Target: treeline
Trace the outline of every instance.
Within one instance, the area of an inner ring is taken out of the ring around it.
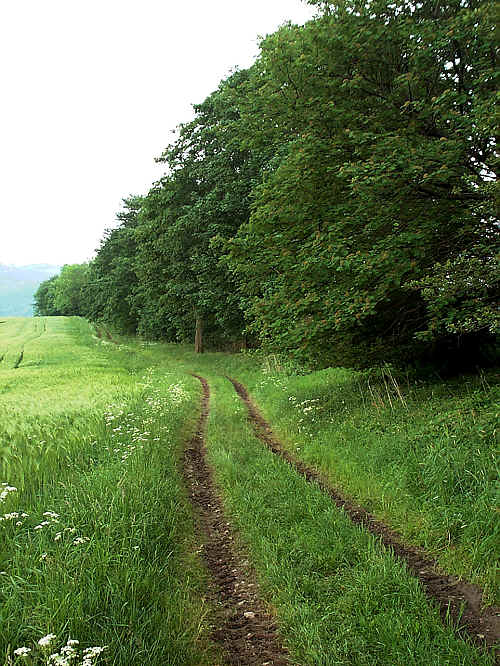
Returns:
[[[368,365],[381,360],[406,362],[419,359],[466,359],[474,363],[492,355],[499,328],[498,293],[500,278],[498,266],[499,228],[495,200],[498,159],[496,151],[494,105],[497,82],[494,2],[462,0],[339,2],[317,0],[317,17],[303,26],[286,25],[262,41],[259,56],[251,68],[231,74],[204,102],[194,107],[195,119],[178,127],[176,138],[159,159],[167,167],[164,177],[144,196],[125,198],[118,226],[106,232],[95,259],[86,265],[65,266],[59,277],[42,285],[35,299],[38,314],[80,314],[147,337],[175,341],[193,340],[196,325],[209,344],[219,347],[246,339],[321,364]]]

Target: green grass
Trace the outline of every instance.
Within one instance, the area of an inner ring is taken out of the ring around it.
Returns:
[[[411,383],[395,388],[357,373],[341,369],[330,369],[304,376],[284,377],[272,375],[253,383],[253,394],[283,442],[290,451],[323,472],[332,484],[379,516],[401,533],[410,542],[421,546],[438,559],[443,569],[478,583],[486,589],[489,598],[498,600],[497,562],[500,551],[498,446],[498,431],[500,386],[494,373],[481,377],[465,377],[458,380],[427,383]]]
[[[97,339],[92,328],[80,318],[3,319],[0,330],[0,414],[0,480],[18,488],[1,505],[0,513],[25,512],[28,516],[0,522],[0,622],[0,665],[17,648],[53,631],[58,648],[70,637],[81,640],[81,647],[109,645],[100,663],[199,666],[220,663],[220,655],[208,639],[212,614],[190,507],[180,473],[180,455],[198,417],[200,387],[189,371],[207,376],[213,391],[207,437],[209,455],[225,503],[256,568],[265,597],[296,662],[303,665],[366,664],[492,664],[494,659],[458,639],[451,627],[444,627],[416,580],[368,534],[353,525],[315,486],[307,483],[257,441],[246,421],[246,411],[224,374],[244,381],[286,447],[321,471],[337,486],[439,559],[444,568],[486,585],[492,599],[498,534],[494,502],[497,483],[494,448],[498,416],[498,384],[494,374],[436,383],[394,383],[387,372],[384,379],[339,368],[301,375],[252,355],[195,354],[184,345],[146,343],[120,337],[120,345]]]
[[[229,512],[255,564],[270,607],[275,609],[284,638],[296,662],[305,666],[331,666],[335,664],[425,665],[494,664],[493,657],[481,654],[455,636],[451,628],[443,626],[438,613],[427,600],[418,582],[369,534],[357,527],[316,487],[310,484],[256,440],[246,421],[245,410],[227,381],[212,380],[215,387],[208,433],[208,451]]]
[[[207,605],[203,600],[205,581],[198,561],[194,558],[193,525],[179,470],[180,453],[198,407],[198,387],[196,381],[163,364],[163,354],[155,348],[121,347],[96,342],[87,323],[79,319],[47,318],[45,335],[25,345],[26,366],[0,370],[0,409],[9,416],[0,427],[0,479],[18,488],[2,504],[2,513],[26,512],[28,517],[0,522],[0,654],[4,657],[16,647],[31,646],[43,635],[55,632],[59,646],[69,636],[80,640],[82,647],[109,645],[101,661],[126,666],[133,664],[214,664],[214,652],[207,639]],[[58,513],[57,519],[42,515],[48,511]]]
[[[402,534],[407,541],[421,547],[438,560],[444,570],[477,583],[483,587],[490,602],[499,602],[498,563],[500,552],[498,427],[500,411],[500,383],[498,373],[492,372],[445,381],[397,380],[389,370],[376,375],[338,368],[297,375],[293,368],[275,359],[256,355],[212,353],[199,356],[186,347],[172,345],[165,348],[181,369],[203,372],[208,376],[230,375],[245,383],[285,447],[322,472],[332,485],[363,505]]]
[[[0,325],[0,369],[14,368],[20,360],[21,353],[23,352],[25,345],[41,336],[44,332],[45,320],[40,318],[2,318]]]

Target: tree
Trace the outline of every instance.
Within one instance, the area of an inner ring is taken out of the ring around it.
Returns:
[[[85,298],[86,302],[86,316],[93,320],[103,320],[124,332],[133,333],[137,330],[138,320],[136,293],[138,282],[135,269],[137,251],[136,230],[138,223],[138,217],[143,201],[143,197],[133,196],[123,200],[123,209],[116,216],[120,224],[117,228],[106,230],[95,258],[89,266]]]
[[[62,313],[55,307],[55,290],[58,276],[56,275],[41,283],[38,288],[34,296],[34,316],[56,316]]]
[[[260,172],[262,155],[257,151],[251,152],[242,147],[237,131],[239,111],[235,101],[238,97],[237,91],[247,79],[248,72],[235,72],[201,104],[194,107],[196,115],[193,121],[180,126],[177,140],[163,153],[160,160],[168,166],[169,173],[153,188],[145,199],[137,232],[139,247],[136,268],[139,279],[138,296],[141,303],[139,330],[148,335],[180,340],[191,339],[196,329],[197,350],[202,350],[201,331],[209,342],[220,344],[241,336],[244,324],[235,282],[221,258],[223,251],[221,241],[232,237],[250,215],[250,191]]]
[[[85,287],[87,283],[88,273],[88,263],[68,265],[63,266],[60,274],[54,282],[54,305],[61,315],[70,316],[85,316],[86,312],[85,301]]]
[[[250,224],[243,226],[231,245],[231,264],[253,329],[262,340],[289,351],[327,363],[369,364],[380,358],[407,360],[429,352],[442,353],[471,335],[477,342],[492,335],[491,300],[499,283],[493,279],[475,283],[474,298],[454,297],[454,306],[470,323],[467,331],[448,324],[441,294],[451,284],[450,274],[492,265],[499,237],[492,184],[497,169],[493,125],[488,113],[494,98],[495,61],[493,4],[488,2],[377,2],[322,2],[324,15],[300,28],[285,26],[262,42],[260,58],[251,72],[241,104],[241,134],[250,149],[272,144],[276,154],[256,192]]]

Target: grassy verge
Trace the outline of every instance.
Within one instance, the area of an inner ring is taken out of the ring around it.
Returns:
[[[198,410],[198,383],[165,365],[161,349],[122,348],[95,342],[88,324],[76,319],[48,319],[48,332],[37,341],[38,363],[0,373],[2,409],[8,409],[11,418],[1,426],[2,455],[0,460],[1,480],[18,489],[8,493],[1,505],[0,586],[0,664],[19,647],[30,647],[42,662],[41,648],[35,642],[45,634],[57,634],[50,647],[52,653],[70,638],[79,639],[81,651],[91,646],[109,646],[100,656],[101,662],[127,666],[134,664],[214,664],[217,660],[208,644],[203,574],[194,555],[192,522],[179,471],[180,452]],[[36,356],[26,344],[26,359]]]
[[[208,431],[208,451],[229,512],[255,564],[270,605],[275,608],[283,635],[297,663],[318,666],[338,664],[413,664],[417,665],[470,664],[493,664],[493,658],[482,654],[456,637],[451,629],[443,626],[437,611],[430,606],[416,580],[368,534],[353,525],[320,490],[309,484],[288,466],[265,449],[255,438],[246,422],[246,414],[228,382],[221,379],[213,381],[212,408]]]

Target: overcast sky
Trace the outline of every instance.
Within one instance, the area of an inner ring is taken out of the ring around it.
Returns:
[[[192,117],[191,104],[201,102],[235,66],[249,67],[258,52],[258,36],[270,33],[286,20],[302,23],[313,15],[313,9],[299,0],[184,0],[0,0],[0,197],[0,263],[20,265],[35,263],[65,264],[85,261],[92,257],[105,228],[113,225],[123,197],[146,192],[163,171],[154,161],[172,137],[171,130]]]

